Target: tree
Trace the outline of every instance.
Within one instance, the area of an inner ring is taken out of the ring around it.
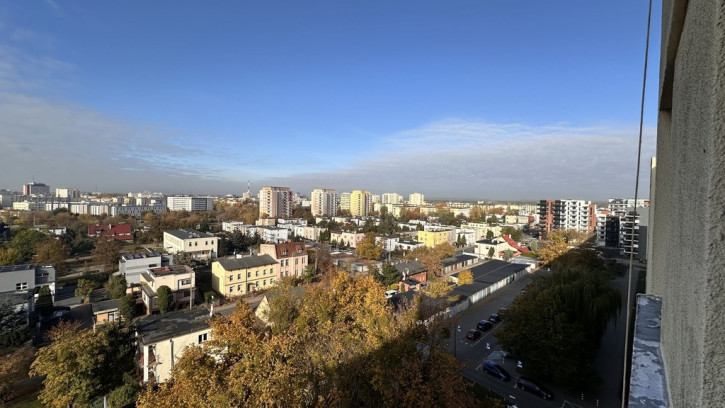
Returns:
[[[0,360],[0,402],[7,403],[12,395],[13,389],[13,383],[22,378],[24,373],[26,373],[35,355],[35,350],[31,347],[23,347],[15,350],[8,355],[3,356]]]
[[[102,236],[97,239],[94,248],[91,253],[94,258],[94,261],[102,264],[105,266],[110,266],[118,263],[120,256],[119,249],[115,241],[112,237]]]
[[[492,230],[488,229],[486,233],[486,239],[490,240],[494,238],[494,234]]]
[[[539,258],[544,265],[548,265],[552,264],[555,260],[561,256],[569,250],[569,246],[565,241],[561,240],[557,240],[549,243],[543,247],[538,251]]]
[[[372,260],[376,260],[380,259],[383,250],[382,243],[376,245],[376,236],[374,232],[366,233],[361,241],[357,243],[356,248],[357,255],[363,258]]]
[[[122,297],[120,301],[119,307],[119,311],[122,317],[127,323],[131,322],[135,314],[136,308],[136,300],[132,294],[129,294]]]
[[[433,253],[437,255],[440,260],[450,257],[454,255],[456,250],[454,246],[446,242],[445,242],[438,245],[433,248]]]
[[[510,249],[505,249],[504,252],[503,260],[507,262],[511,261],[510,260],[513,256],[513,251]]]
[[[52,293],[49,286],[45,285],[40,288],[38,293],[38,297],[35,303],[35,308],[41,315],[46,316],[52,312],[53,308],[53,300]]]
[[[15,306],[8,301],[4,302],[0,302],[0,347],[18,346],[24,342],[29,337],[29,331],[27,323],[26,314],[25,310],[16,310]]]
[[[495,250],[494,247],[490,247],[488,251],[488,256],[489,258],[493,258],[494,254],[495,254]]]
[[[532,240],[529,244],[529,249],[533,252],[537,252],[539,248],[539,241],[537,240]]]
[[[79,296],[84,298],[84,300],[88,300],[90,293],[101,286],[96,280],[80,278],[77,283],[77,286],[74,293],[75,296]]]
[[[450,285],[446,280],[442,279],[436,279],[430,282],[424,291],[431,297],[435,298],[439,298],[444,296],[448,294],[451,290]]]
[[[469,269],[459,272],[458,277],[458,285],[462,285],[471,283],[473,282],[473,278],[472,273]]]
[[[487,218],[487,223],[491,225],[498,224],[499,222],[499,218],[495,215],[491,215],[491,216]]]
[[[127,284],[126,280],[123,276],[119,275],[110,275],[108,283],[108,294],[111,299],[118,299],[124,297],[126,294]]]
[[[141,390],[141,388],[136,380],[130,374],[124,374],[123,381],[123,385],[111,391],[107,397],[107,404],[108,408],[121,408],[133,403],[136,401]]]
[[[60,272],[65,269],[65,260],[68,256],[68,248],[61,240],[51,237],[47,237],[36,245],[36,263],[55,264],[58,271]]]
[[[386,287],[388,287],[399,282],[403,277],[396,267],[391,262],[385,262],[382,266],[381,272],[376,274],[376,279],[380,282]]]
[[[433,249],[425,247],[418,247],[407,253],[405,258],[409,260],[413,260],[417,259],[418,262],[426,268],[429,275],[433,277],[437,277],[442,275],[444,269],[441,260],[441,254]]]
[[[24,259],[23,254],[18,250],[12,247],[7,248],[0,248],[0,265],[16,265],[21,263]]]
[[[315,267],[312,265],[308,264],[304,269],[303,273],[301,277],[304,283],[310,283],[313,281],[316,274]]]
[[[43,388],[38,397],[45,406],[56,408],[86,405],[94,398],[122,384],[123,373],[133,371],[133,331],[123,331],[113,323],[106,329],[95,331],[81,329],[81,323],[62,322],[48,333],[49,345],[40,349],[35,360],[31,365],[30,376],[44,376]]]
[[[157,290],[157,305],[161,314],[164,314],[172,309],[174,301],[173,293],[169,287],[165,285],[161,285]]]
[[[21,253],[23,260],[29,260],[35,252],[36,247],[42,240],[46,238],[46,235],[39,231],[35,230],[26,229],[20,231],[14,235],[10,243],[10,246]]]
[[[519,242],[523,240],[524,236],[523,232],[519,229],[509,226],[505,226],[501,229],[503,235],[508,235],[515,241]]]

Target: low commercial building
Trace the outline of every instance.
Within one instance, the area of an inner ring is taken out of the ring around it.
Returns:
[[[243,295],[261,289],[267,288],[274,285],[279,274],[278,269],[278,261],[266,254],[264,255],[254,255],[240,258],[220,259],[212,264],[212,288],[226,297],[234,297]]]

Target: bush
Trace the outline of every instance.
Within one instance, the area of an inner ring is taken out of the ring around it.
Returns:
[[[163,285],[158,288],[157,293],[157,305],[161,314],[164,314],[172,309],[174,300],[173,294],[171,290],[168,286]]]

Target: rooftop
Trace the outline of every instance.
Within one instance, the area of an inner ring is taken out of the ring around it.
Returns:
[[[21,271],[35,269],[35,264],[23,264],[19,265],[0,266],[0,273],[4,272],[8,272]]]
[[[137,332],[140,345],[146,345],[156,343],[186,334],[201,331],[209,328],[209,312],[205,309],[198,309],[196,310],[183,310],[175,311],[164,314],[156,315],[141,319],[137,323]]]
[[[167,233],[177,238],[182,239],[189,239],[207,237],[214,237],[214,235],[210,233],[206,233],[194,230],[178,229],[180,230],[172,230],[164,231],[164,233]]]
[[[162,254],[157,252],[151,252],[149,253],[138,253],[132,254],[128,253],[124,254],[121,255],[121,259],[122,261],[126,260],[130,260],[147,258],[158,257],[162,256]]]
[[[255,255],[241,258],[225,259],[220,259],[217,261],[226,271],[245,269],[268,265],[276,265],[277,261],[270,256],[265,254],[266,255]]]
[[[473,276],[474,282],[492,284],[500,281],[522,270],[526,269],[529,265],[521,264],[514,264],[498,260],[491,260],[480,265],[475,266],[470,269]]]
[[[195,271],[188,266],[182,265],[173,265],[171,266],[167,266],[161,267],[151,268],[148,270],[154,274],[152,275],[159,276],[172,275],[192,273]]]
[[[120,303],[120,299],[113,299],[111,300],[107,300],[94,303],[91,304],[92,309],[92,313],[95,314],[119,309]]]

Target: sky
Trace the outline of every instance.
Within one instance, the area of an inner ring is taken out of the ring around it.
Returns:
[[[611,2],[518,0],[216,1],[0,1],[0,188],[15,190],[34,180],[55,187],[107,192],[156,191],[171,194],[242,194],[250,181],[253,194],[265,185],[287,186],[306,195],[314,188],[333,188],[340,192],[362,189],[374,192],[423,193],[427,199],[476,200],[532,200],[559,198],[596,200],[634,195],[648,0],[616,0]],[[639,197],[648,197],[650,159],[655,153],[661,12],[656,3],[652,20]]]

